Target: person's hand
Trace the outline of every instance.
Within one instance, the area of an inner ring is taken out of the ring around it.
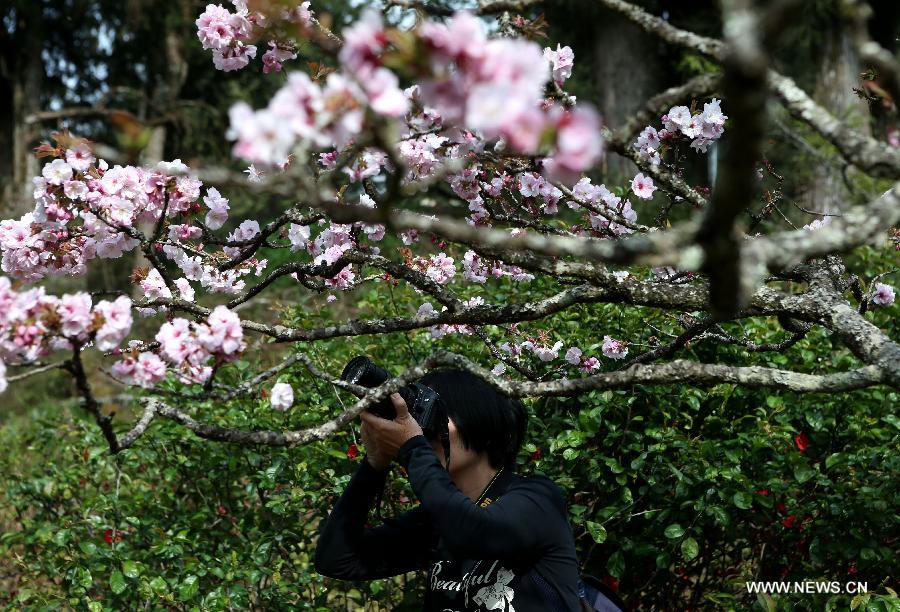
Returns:
[[[379,446],[373,433],[372,429],[366,421],[362,420],[363,411],[360,415],[362,421],[360,431],[361,439],[365,448],[366,458],[370,465],[378,471],[384,471],[388,469],[391,461],[391,457],[385,454]]]
[[[405,402],[398,393],[393,393],[391,399],[397,414],[394,420],[381,418],[367,411],[360,413],[360,418],[363,422],[361,429],[361,433],[371,465],[377,469],[387,469],[391,461],[396,455],[399,449],[406,441],[415,436],[423,433],[421,427],[411,415]]]

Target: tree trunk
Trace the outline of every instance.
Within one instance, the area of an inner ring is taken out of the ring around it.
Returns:
[[[0,129],[0,145],[4,145],[5,151],[0,157],[0,180],[4,182],[2,195],[4,216],[19,216],[32,208],[31,178],[38,173],[39,165],[33,153],[39,133],[33,126],[26,123],[26,118],[41,109],[41,96],[45,73],[42,54],[44,39],[42,15],[43,5],[41,1],[35,0],[18,6],[15,30],[10,51],[15,54],[4,58],[10,77],[0,88],[0,93],[3,97],[0,107],[12,108],[10,115],[0,114],[11,118]]]
[[[165,33],[167,68],[163,78],[157,85],[152,97],[151,111],[160,114],[169,110],[178,100],[188,72],[188,65],[185,59],[182,40],[177,31],[170,30]],[[152,167],[166,158],[167,125],[162,123],[153,127],[147,146],[142,153],[141,158],[142,163]],[[145,256],[140,251],[136,251],[132,267],[146,267],[150,265]],[[152,224],[142,224],[138,229],[146,234],[153,230]],[[133,297],[137,298],[140,294],[139,287],[135,284],[132,288]]]
[[[660,67],[659,54],[659,43],[630,21],[610,11],[604,11],[603,16],[594,22],[596,46],[595,55],[597,100],[605,125],[614,130],[621,126],[623,122],[641,108],[648,98],[664,89],[666,81]],[[615,183],[632,179],[638,168],[630,161],[618,155],[607,155],[604,164],[604,180]]]
[[[853,89],[860,86],[859,75],[862,70],[859,60],[849,36],[839,24],[823,32],[824,40],[820,54],[821,60],[814,98],[835,116],[866,134],[870,134],[869,115],[866,103],[855,94]],[[820,164],[815,171],[808,196],[808,207],[823,212],[836,213],[851,205],[851,195],[840,172],[829,166]]]

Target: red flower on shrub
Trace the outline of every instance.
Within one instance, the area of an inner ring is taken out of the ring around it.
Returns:
[[[358,457],[360,453],[357,445],[353,442],[348,448],[346,452],[347,458],[354,459]]]
[[[602,582],[615,592],[618,592],[619,586],[619,580],[613,576],[607,575],[602,580]]]
[[[808,435],[804,432],[795,436],[794,441],[796,446],[798,450],[802,453],[806,452],[810,444],[810,439]]]
[[[770,492],[767,488],[762,488],[764,489],[757,490],[756,493],[763,496],[767,496],[771,493]]]
[[[797,519],[796,515],[791,514],[782,521],[782,524],[787,528],[792,528],[794,525]]]
[[[538,447],[536,450],[529,455],[530,460],[535,461],[540,459],[542,455],[541,449]]]
[[[121,541],[123,536],[123,532],[113,529],[108,529],[104,531],[104,540],[108,545],[112,545],[117,542]]]
[[[786,509],[786,507],[784,503],[783,502],[779,502],[776,506],[776,509],[780,512],[784,512]]]

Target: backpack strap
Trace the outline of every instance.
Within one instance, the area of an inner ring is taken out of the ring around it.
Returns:
[[[626,610],[626,605],[619,596],[608,586],[600,580],[593,576],[589,575],[583,575],[579,581],[579,595],[583,597],[582,604],[588,612],[620,612]],[[584,588],[584,594],[580,591]]]
[[[538,588],[544,597],[545,601],[550,605],[553,612],[566,612],[565,606],[559,594],[535,568],[530,573]]]

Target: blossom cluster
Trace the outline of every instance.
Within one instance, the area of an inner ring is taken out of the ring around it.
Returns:
[[[280,14],[270,15],[260,12],[252,12],[248,9],[247,0],[231,0],[235,8],[234,14],[220,5],[208,4],[205,10],[196,21],[197,35],[204,49],[211,50],[214,64],[217,69],[227,72],[242,69],[257,55],[257,46],[252,44],[265,30],[269,30],[274,20],[296,24],[304,28],[309,24],[312,16],[309,10],[309,2],[304,2],[292,9],[281,9]],[[264,74],[281,70],[283,62],[296,58],[297,54],[293,43],[277,39],[271,39],[268,43],[269,48],[262,57]]]
[[[542,50],[536,43],[515,39],[489,39],[483,22],[468,12],[459,12],[444,23],[427,21],[414,31],[418,46],[424,51],[425,72],[413,86],[401,90],[397,75],[384,65],[389,48],[389,33],[378,12],[368,9],[358,22],[343,31],[344,43],[338,55],[341,69],[328,75],[323,87],[302,73],[293,73],[266,108],[254,111],[246,103],[238,103],[230,110],[231,136],[236,142],[233,153],[255,165],[283,166],[298,145],[320,150],[335,147],[322,160],[327,167],[366,128],[366,109],[385,118],[405,118],[411,131],[398,147],[408,163],[411,179],[425,175],[435,168],[448,141],[483,148],[485,141],[500,140],[513,151],[536,156],[546,142],[552,142],[551,154],[543,159],[544,172],[550,177],[572,183],[602,156],[601,120],[591,107],[566,108],[544,97],[545,86],[552,79],[559,85],[570,75],[574,56],[568,47]],[[445,134],[417,134],[436,126],[446,130]],[[382,163],[367,163],[365,167],[376,174]],[[454,153],[466,153],[456,146]]]
[[[162,163],[155,169],[117,165],[111,168],[103,159],[96,162],[87,144],[80,144],[55,152],[60,156],[43,165],[42,176],[34,178],[34,209],[17,220],[9,219],[0,222],[0,247],[3,271],[14,278],[35,282],[48,275],[78,275],[84,273],[87,262],[95,258],[117,258],[139,245],[137,225],[141,223],[154,223],[165,213],[169,217],[188,214],[197,209],[201,183],[196,178],[179,174],[188,168],[179,162]]]
[[[239,317],[225,306],[219,305],[209,315],[206,323],[196,323],[183,318],[175,318],[162,325],[154,338],[159,344],[159,354],[170,364],[174,366],[176,374],[183,380],[190,383],[201,383],[207,381],[212,374],[214,367],[237,359],[245,347],[243,331]],[[121,368],[130,367],[141,368],[139,357]],[[154,359],[149,365],[154,368],[159,368],[159,364]],[[147,376],[142,371],[139,376]],[[214,365],[209,365],[212,358]]]
[[[560,340],[552,344],[543,334],[518,343],[503,342],[498,348],[509,354],[511,358],[516,358],[527,352],[532,354],[539,360],[543,362],[551,362],[559,359],[563,344]],[[566,351],[563,358],[566,362],[587,374],[594,373],[600,370],[601,364],[600,360],[594,356],[587,357],[581,347],[571,346]],[[628,353],[627,343],[605,335],[601,350],[605,357],[616,360],[624,359]],[[494,368],[493,373],[499,375],[505,372],[505,364],[501,362]]]
[[[79,348],[93,342],[98,350],[107,351],[115,349],[129,333],[132,325],[131,300],[126,296],[121,296],[112,301],[102,300],[94,304],[90,295],[83,292],[55,296],[47,294],[41,286],[20,291],[15,290],[8,277],[0,277],[0,392],[6,388],[7,382],[5,377],[6,365],[31,363],[49,354],[54,350]]]
[[[724,131],[724,125],[727,118],[721,110],[721,101],[714,98],[705,104],[702,112],[692,114],[688,106],[673,106],[661,119],[663,126],[660,130],[648,125],[640,134],[635,144],[641,158],[656,166],[660,161],[660,151],[663,144],[681,137],[690,139],[690,147],[699,152],[706,153],[709,145],[720,138]]]
[[[152,352],[134,350],[124,354],[123,358],[112,365],[112,374],[120,381],[126,384],[137,386],[144,388],[150,388],[164,379],[167,371],[166,365],[158,355]]]
[[[573,183],[579,174],[593,166],[602,154],[599,117],[590,106],[567,109],[544,99],[545,85],[552,79],[559,85],[570,75],[574,57],[570,48],[542,49],[535,43],[520,39],[488,38],[485,24],[469,12],[459,12],[444,23],[429,21],[419,26],[418,35],[427,52],[430,75],[418,82],[422,101],[437,111],[445,124],[463,126],[478,133],[486,140],[501,138],[514,152],[536,154],[547,135],[554,143],[552,155],[544,160],[545,171],[555,179]]]
[[[615,195],[603,184],[593,185],[590,179],[584,177],[574,186],[572,193],[580,201],[590,205],[596,210],[614,214],[630,223],[635,223],[637,219],[637,214],[629,200]],[[611,220],[606,216],[590,211],[589,216],[591,227],[595,230],[610,233],[616,236],[630,233],[634,231],[627,226]]]

